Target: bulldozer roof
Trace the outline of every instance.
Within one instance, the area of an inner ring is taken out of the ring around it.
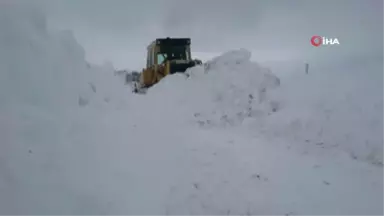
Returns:
[[[151,43],[148,47],[149,48],[153,46],[189,46],[191,42],[191,39],[189,38],[172,38],[166,37],[168,38],[158,38]]]

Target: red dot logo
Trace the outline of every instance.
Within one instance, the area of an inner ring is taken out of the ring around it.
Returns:
[[[311,44],[316,47],[320,46],[322,43],[322,37],[320,36],[313,36],[310,41],[311,41]]]

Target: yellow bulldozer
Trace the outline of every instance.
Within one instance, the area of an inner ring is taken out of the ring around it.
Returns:
[[[183,73],[189,68],[202,64],[202,62],[197,59],[193,60],[191,54],[191,38],[167,38],[158,38],[149,44],[147,48],[147,61],[146,66],[140,74],[138,81],[134,83],[134,87],[133,91],[136,93],[141,93],[147,91],[145,90],[157,83],[163,78],[168,75],[176,73]]]

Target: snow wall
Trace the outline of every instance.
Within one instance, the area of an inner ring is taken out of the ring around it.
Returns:
[[[232,130],[243,130],[254,136],[262,136],[291,143],[287,148],[293,148],[305,154],[309,153],[320,154],[346,153],[352,158],[381,166],[383,162],[383,82],[382,61],[374,59],[363,59],[353,62],[344,62],[340,65],[315,65],[307,75],[303,66],[302,70],[297,70],[297,64],[292,65],[294,69],[289,76],[278,77],[270,70],[254,62],[250,61],[251,53],[243,49],[228,52],[207,62],[204,66],[198,66],[187,71],[187,75],[177,74],[163,80],[149,91],[145,99],[146,106],[165,107],[162,113],[170,112],[173,116],[182,111],[179,118],[188,121],[205,128],[226,128]],[[286,70],[291,70],[288,64]]]
[[[68,214],[82,213],[80,209],[87,208],[84,199],[81,195],[72,195],[78,191],[84,191],[89,180],[80,174],[86,169],[80,164],[87,164],[87,152],[93,152],[94,145],[99,138],[97,134],[103,135],[95,130],[96,126],[102,124],[106,108],[111,107],[118,108],[126,103],[125,98],[121,96],[126,89],[114,75],[112,66],[108,65],[100,66],[92,66],[85,61],[84,50],[77,42],[70,31],[52,32],[47,28],[45,18],[42,12],[23,1],[0,1],[0,140],[0,209],[2,214],[55,214],[59,213]],[[97,212],[96,207],[91,207]]]

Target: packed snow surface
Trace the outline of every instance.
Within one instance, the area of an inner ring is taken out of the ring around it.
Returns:
[[[0,214],[243,214],[383,214],[383,127],[382,62],[365,61],[336,65],[318,65],[307,74],[299,70],[281,79],[269,69],[250,60],[251,53],[243,49],[230,51],[182,74],[168,76],[143,95],[132,94],[129,88],[123,85],[119,76],[114,74],[112,65],[96,66],[88,64],[84,58],[84,51],[69,32],[52,32],[46,27],[44,15],[40,11],[8,1],[0,2]]]

